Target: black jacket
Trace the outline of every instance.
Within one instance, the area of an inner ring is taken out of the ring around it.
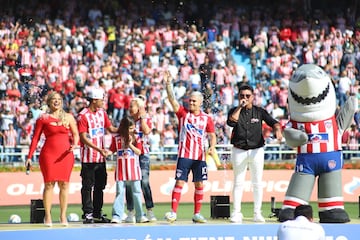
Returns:
[[[248,149],[253,149],[258,148],[264,146],[264,139],[262,133],[262,127],[263,121],[268,125],[272,127],[278,123],[265,109],[253,105],[251,109],[242,108],[237,122],[230,120],[230,116],[232,115],[236,108],[236,107],[229,110],[227,121],[227,125],[233,128],[231,136],[231,144],[238,148],[247,150]]]

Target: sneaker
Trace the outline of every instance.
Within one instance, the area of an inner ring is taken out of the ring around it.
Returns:
[[[92,213],[87,213],[83,215],[83,224],[93,224],[94,222],[93,216]]]
[[[177,214],[174,212],[168,212],[165,214],[165,218],[164,216],[165,220],[166,220],[171,223],[175,221],[176,221],[177,217]]]
[[[123,216],[122,217],[122,221],[124,221],[124,223],[128,215],[124,212]]]
[[[106,219],[106,215],[101,215],[101,216],[97,218],[95,216],[94,218],[94,222],[97,223],[111,223],[111,220],[107,218]]]
[[[135,215],[133,211],[129,211],[131,212],[128,212],[128,214],[125,220],[125,223],[134,223],[136,222],[135,217]]]
[[[243,216],[242,213],[237,212],[233,212],[231,215],[230,220],[230,222],[235,223],[242,223]]]
[[[111,223],[118,224],[122,222],[120,219],[116,218],[112,218],[111,221]]]
[[[199,213],[198,213],[194,215],[192,219],[193,222],[196,223],[205,223],[208,221]]]
[[[145,216],[141,216],[141,218],[136,220],[136,223],[145,223],[149,222],[149,219]]]
[[[150,222],[154,222],[157,221],[157,220],[152,210],[147,210],[147,212],[146,216]]]
[[[255,213],[253,219],[254,222],[265,222],[265,220],[263,216],[262,217],[261,213]]]

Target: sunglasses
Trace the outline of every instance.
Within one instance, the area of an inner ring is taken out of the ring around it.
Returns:
[[[246,98],[244,97],[249,98],[253,95],[249,94],[240,94],[240,96],[239,94],[240,98]]]

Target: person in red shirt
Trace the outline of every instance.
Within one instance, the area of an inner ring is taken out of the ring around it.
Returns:
[[[76,93],[76,82],[72,73],[67,80],[63,82],[63,92],[68,103],[70,103],[71,99],[73,99]]]
[[[25,64],[23,67],[19,68],[18,72],[20,76],[20,80],[23,81],[23,82],[31,79],[33,75],[33,71],[31,67],[29,66],[31,65]]]
[[[10,97],[9,98],[13,100],[15,97],[20,98],[21,96],[21,94],[17,86],[17,83],[15,82],[13,82],[11,86],[11,88],[6,90],[6,94]]]
[[[126,96],[123,91],[123,88],[119,87],[117,87],[115,92],[111,95],[111,99],[108,99],[113,103],[113,107],[112,120],[114,125],[117,125],[123,117],[124,115],[125,106],[126,100]]]

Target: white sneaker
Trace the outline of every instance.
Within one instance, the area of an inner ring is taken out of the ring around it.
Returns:
[[[157,220],[152,210],[147,210],[147,212],[146,217],[150,220],[148,221],[153,222],[157,221]]]
[[[175,221],[176,221],[177,215],[175,212],[168,212],[166,213],[164,218],[169,222],[171,223]]]
[[[122,221],[124,221],[125,223],[125,221],[128,216],[124,211],[124,213],[122,217]]]
[[[206,223],[207,221],[200,213],[197,213],[193,216],[192,221],[195,223]]]
[[[135,223],[136,222],[135,217],[135,215],[133,211],[129,212],[128,213],[128,214],[125,220],[125,223]]]
[[[254,213],[253,221],[256,222],[265,222],[265,220],[263,216],[262,217],[261,213]]]
[[[243,217],[242,213],[238,212],[233,212],[232,215],[231,213],[230,222],[235,223],[242,223]]]
[[[112,218],[111,220],[111,224],[112,223],[118,224],[122,222],[123,221],[117,218]]]
[[[149,222],[149,219],[145,216],[141,216],[141,218],[136,220],[136,223],[145,223]]]

